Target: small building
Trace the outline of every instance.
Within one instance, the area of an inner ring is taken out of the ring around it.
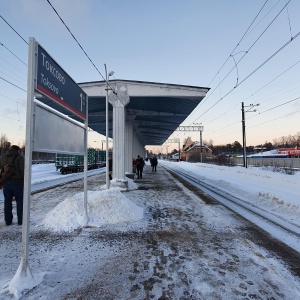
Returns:
[[[200,162],[201,160],[201,154],[202,154],[202,162],[206,162],[205,161],[207,157],[212,157],[212,150],[204,144],[202,144],[202,147],[199,145],[201,144],[197,141],[186,150],[187,154],[186,161],[191,162]],[[201,153],[201,147],[202,151]]]
[[[202,143],[202,147],[201,146],[199,141],[193,142],[189,136],[186,141],[183,147],[181,154],[181,160],[189,162],[200,162],[201,160],[201,154],[202,152],[202,162],[205,162],[206,157],[212,157],[212,151],[207,145],[203,144]],[[201,151],[201,147],[202,149],[202,151]]]
[[[185,141],[182,147],[181,153],[181,157],[180,157],[182,161],[187,161],[187,151],[194,143],[189,136]]]

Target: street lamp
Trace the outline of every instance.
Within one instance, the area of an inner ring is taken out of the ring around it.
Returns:
[[[109,82],[109,77],[113,75],[115,73],[112,71],[111,70],[108,74],[107,71],[106,64],[104,64],[105,68],[106,80],[106,188],[109,189],[109,169],[108,152],[108,100]]]

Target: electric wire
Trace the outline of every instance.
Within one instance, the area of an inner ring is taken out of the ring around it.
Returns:
[[[260,115],[269,111],[280,107],[286,105],[299,99],[300,99],[300,97],[297,97],[297,98],[290,100],[277,106],[275,106],[262,112],[259,112],[254,115],[251,117],[247,118],[247,119],[251,119],[253,117]],[[265,124],[265,123],[272,122],[272,121],[280,119],[287,116],[294,115],[292,114],[300,112],[298,111],[297,111],[290,114],[282,116],[279,117],[271,120],[266,121],[257,125],[258,124],[251,126],[247,126],[247,128],[250,128]],[[213,133],[217,132],[225,128],[230,127],[241,122],[242,121],[237,121],[239,122],[236,122],[221,128],[212,132]],[[231,134],[239,132],[239,131],[229,133]],[[218,136],[218,137],[222,137],[223,135],[222,136]],[[227,135],[229,134],[224,134]]]
[[[273,101],[275,97],[270,96],[270,98],[266,100],[262,101],[258,101],[261,108],[265,106],[269,106],[275,104],[284,100],[282,97],[284,95],[291,92],[291,91],[295,91],[296,92],[291,95],[289,93],[289,97],[296,95],[299,95],[299,87],[296,87],[296,88],[286,91],[277,95],[276,97],[281,97],[280,99]],[[295,82],[298,83],[300,82]]]
[[[22,82],[10,75],[5,73],[6,72],[4,72],[0,70],[0,74],[1,73],[7,77],[15,81],[20,84],[22,84]],[[9,71],[6,67],[5,69]]]
[[[25,81],[27,80],[23,77],[19,76],[19,75],[12,71],[8,68],[0,64],[0,68],[1,67],[6,70],[8,71],[20,79],[23,79],[21,80]]]
[[[267,123],[269,123],[283,118],[288,117],[292,115],[296,114],[300,112],[300,110],[297,111],[289,114],[284,115],[274,119],[263,122],[262,123],[251,126],[247,126],[247,129],[251,129],[255,127],[258,127]],[[238,131],[234,131],[223,135],[216,136],[215,138],[218,138],[226,136],[237,133],[241,132],[239,131],[241,130],[236,130]]]
[[[270,13],[278,4],[278,3],[282,1],[280,0],[278,0],[268,12],[264,15],[262,19],[258,21],[256,25],[252,27],[252,29],[246,34],[249,35],[256,27],[257,29],[257,27]]]
[[[265,1],[265,2],[253,20],[241,38],[235,47],[231,52],[231,53],[220,68],[217,72],[215,76],[213,78],[208,85],[209,86],[222,69],[229,59],[230,57],[234,52],[240,44],[255,21],[263,9],[266,4],[267,4],[268,0]]]
[[[249,52],[254,46],[273,23],[283,11],[288,4],[289,4],[291,0],[289,0],[285,5],[273,19],[268,25],[254,42],[248,49],[245,53],[239,60],[235,65],[226,75],[221,81],[218,86],[213,89],[209,91],[211,91],[211,92],[200,104],[200,105],[198,108],[202,106],[204,102],[206,102],[209,97],[213,94],[217,87],[226,79],[242,60]],[[210,108],[212,108],[222,100],[231,92],[241,84],[246,79],[252,75],[251,73],[249,76],[245,78],[242,82],[236,84],[232,90],[223,97]],[[299,35],[295,35],[297,36],[292,37],[290,41],[291,41],[297,37]],[[196,122],[203,114],[195,120]],[[281,47],[284,48],[285,46]],[[209,111],[210,109],[206,110]],[[259,66],[258,70],[260,68]],[[256,72],[256,71],[257,70],[253,71]],[[266,63],[268,60],[265,62]]]
[[[4,19],[2,15],[0,15],[0,16],[3,20],[16,34],[28,45],[28,43],[15,29]]]
[[[1,96],[8,99],[9,100],[13,101],[22,105],[26,106],[26,104],[24,103],[22,103],[16,100],[6,96],[2,94],[0,94],[0,96]]]
[[[27,91],[20,87],[5,79],[0,76],[0,80],[1,79],[6,82],[14,86],[23,91],[27,93]]]
[[[295,63],[287,69],[271,80],[263,86],[249,96],[242,101],[244,102],[266,87],[277,79],[283,75],[288,71],[298,64],[300,61],[298,61]]]
[[[230,89],[229,93],[233,91],[233,90],[247,79],[266,63],[274,56],[284,48],[294,39],[298,37],[299,33],[293,37],[292,36],[289,42],[288,42],[284,45],[267,60],[256,69],[241,82],[238,85],[238,80],[237,78],[237,83],[235,87],[231,90]],[[256,40],[248,50],[249,51],[263,34],[271,25],[274,21],[279,15],[287,6],[291,0],[286,3],[286,4],[267,27]],[[224,97],[220,97],[220,100],[205,112],[198,117],[193,123],[196,121],[212,108],[218,103],[225,98],[228,94],[227,93]],[[236,63],[235,59],[235,67],[231,69],[231,70],[227,75],[219,84],[217,87],[220,87],[221,84],[229,74],[234,68],[237,68],[237,65],[241,60],[248,52],[246,52],[246,54]],[[284,74],[286,72],[291,68],[295,66],[299,61],[292,66],[277,77],[277,78]],[[272,82],[271,80],[269,83],[264,86],[266,86]],[[222,115],[216,118],[216,119],[224,115],[223,113]],[[277,1],[277,3],[272,9],[279,3]],[[204,101],[202,101],[201,104],[202,105]],[[252,24],[248,27],[250,28]],[[220,69],[217,74],[218,74],[221,69]],[[247,99],[251,97],[250,95]],[[235,58],[232,55],[233,59]],[[232,54],[234,51],[233,49]],[[223,67],[224,66],[220,67],[223,68]],[[211,122],[212,121],[208,122],[211,123]],[[237,72],[238,74],[238,69]],[[253,93],[252,96],[254,95]],[[208,98],[207,96],[206,99]]]
[[[20,122],[25,123],[25,121],[21,121],[20,119],[16,119],[11,117],[9,117],[6,115],[0,115],[0,117],[8,118],[9,119]]]
[[[282,72],[277,76],[271,80],[262,87],[257,90],[257,91],[253,93],[244,100],[242,101],[244,102],[250,98],[251,97],[252,97],[266,87],[277,79],[284,75],[284,74],[297,65],[300,61],[298,61],[288,68]],[[232,111],[233,111],[236,106],[240,105],[241,104],[236,104],[236,105],[232,107],[232,108],[225,112],[213,119],[205,123],[208,124],[209,124],[223,116]],[[261,105],[263,101],[264,100],[257,101],[261,104],[259,105]],[[298,82],[299,81],[295,82],[298,83]]]
[[[28,75],[27,74],[15,66],[13,65],[9,62],[1,57],[0,58],[1,60],[5,62],[5,63],[9,65],[13,68],[20,73],[24,75]]]
[[[285,105],[295,101],[299,99],[300,99],[300,97],[296,97],[298,98],[295,98],[286,102],[282,103],[282,104],[275,106],[264,111],[258,113],[258,114],[262,114],[269,111]]]
[[[107,82],[108,85],[111,89],[115,95],[117,95],[116,91],[112,88],[101,73],[97,67],[86,52],[78,41],[69,28],[61,17],[57,11],[53,6],[50,1],[51,0],[46,0],[51,7],[59,18],[71,35],[81,49],[84,53],[85,55],[92,64],[104,81]]]
[[[290,34],[292,38],[292,31],[290,18],[288,8],[287,6],[287,16],[289,23]]]
[[[0,45],[2,46],[14,56],[21,62],[26,66],[28,65],[23,61],[21,60],[23,59],[21,59],[8,48],[2,43],[0,41]]]
[[[209,111],[215,106],[227,97],[235,88],[239,86],[247,80],[262,67],[273,58],[288,45],[297,38],[300,34],[300,32],[298,32],[298,33],[282,46],[269,57],[261,64],[248,75],[240,82],[239,81],[238,85],[233,88],[228,92],[221,98],[210,107],[197,118],[194,122],[204,115]]]
[[[235,108],[239,105],[241,104],[237,104],[235,105],[227,111],[213,119],[207,122],[206,121],[206,125],[211,123],[216,120],[230,112],[234,110],[234,108]]]
[[[299,113],[300,113],[300,110],[293,112],[289,114],[282,116],[279,117],[271,120],[266,121],[262,123],[247,127],[247,128],[251,128],[263,125],[264,124],[277,120],[283,118]]]

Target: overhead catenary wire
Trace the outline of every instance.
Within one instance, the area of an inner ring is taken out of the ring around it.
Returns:
[[[17,67],[13,65],[9,62],[1,57],[0,58],[0,59],[13,68],[20,73],[24,75],[27,75],[27,73],[21,70]]]
[[[249,128],[251,128],[255,127],[260,126],[267,123],[280,119],[286,117],[299,113],[300,113],[300,110],[293,112],[289,114],[282,116],[279,117],[271,120],[266,121],[262,123],[251,126],[247,127]]]
[[[27,66],[27,64],[15,54],[8,48],[2,43],[0,41],[0,45],[2,46],[14,56],[21,62],[26,66]]]
[[[16,100],[6,96],[2,94],[0,94],[0,96],[1,96],[9,100],[13,101],[22,105],[26,106],[26,104],[27,103],[22,103]],[[23,101],[25,102],[25,100]]]
[[[199,107],[201,107],[205,101],[206,103],[207,99],[209,99],[214,92],[223,82],[231,73],[244,58],[259,40],[263,35],[270,27],[273,23],[279,16],[287,6],[290,2],[292,0],[288,0],[288,1],[284,6],[273,19],[258,37],[252,44],[248,49],[249,50],[244,51],[245,53],[235,64],[225,76],[214,89],[210,90],[211,93],[201,102]],[[229,93],[231,92],[242,83],[240,82],[241,83],[237,83],[234,87]],[[225,98],[228,94],[225,95],[225,96],[221,98],[221,99]],[[202,115],[201,116],[194,121],[194,122],[198,120]],[[291,40],[292,40],[296,37],[292,37]],[[221,101],[219,100],[216,104],[217,104]],[[211,108],[215,106],[214,104]],[[208,112],[210,110],[209,108]]]
[[[269,1],[267,0],[265,2],[253,20],[237,44],[223,64],[217,72],[215,76],[213,78],[208,85],[209,86],[211,84],[222,69],[230,58],[234,52],[240,44],[246,35],[247,33],[250,29],[261,12],[267,3]]]
[[[1,67],[6,70],[13,74],[15,76],[19,78],[20,79],[21,79],[26,82],[26,79],[25,78],[20,76],[14,72],[12,71],[8,68],[0,64],[0,68]],[[6,76],[10,76],[8,77],[13,78],[9,75]]]
[[[27,91],[22,88],[7,80],[2,77],[0,77],[0,79],[14,86],[23,91],[27,93]]]
[[[291,0],[289,0],[286,4],[273,19],[263,31],[254,42],[248,49],[249,50],[239,51],[246,53],[237,61],[239,62],[235,62],[235,64],[221,81],[217,87],[213,89],[209,95],[210,96],[211,96],[216,88],[226,79],[237,66],[244,58],[254,46],[259,40],[266,32],[283,11],[287,5],[288,5]],[[233,52],[234,52],[233,50],[229,57],[233,56]]]
[[[295,98],[286,102],[282,103],[282,104],[275,106],[264,111],[258,113],[258,114],[262,114],[269,111],[285,105],[295,101],[299,99],[300,99],[300,97],[296,97],[298,98]]]
[[[274,118],[274,119],[263,122],[259,124],[256,124],[252,126],[247,126],[248,129],[252,129],[253,128],[258,127],[267,123],[269,123],[283,118],[288,117],[295,114],[300,113],[300,110],[294,112],[278,117],[279,118]],[[216,137],[218,138],[226,136],[237,133],[241,132],[239,131],[241,130],[238,130],[225,134],[217,136]]]
[[[268,82],[263,86],[257,90],[249,96],[242,101],[244,102],[249,99],[249,98],[253,96],[266,87],[277,79],[283,75],[288,71],[298,64],[300,61],[298,61],[291,66],[285,70],[277,76]]]
[[[249,96],[242,101],[244,102],[249,99],[249,98],[254,96],[256,94],[262,90],[277,79],[284,75],[284,74],[297,65],[300,61],[298,61],[275,77],[272,79],[267,83],[263,86],[257,90]],[[240,103],[238,103],[231,108],[225,112],[221,114],[213,119],[205,123],[207,124],[205,125],[209,124],[223,116],[234,110],[234,108],[240,105]],[[262,101],[263,100],[259,101],[259,102],[261,106]]]
[[[300,99],[300,97],[297,97],[297,98],[290,100],[277,106],[275,106],[262,112],[258,112],[250,117],[247,118],[250,119],[267,112],[271,110],[275,109],[288,104],[297,100]],[[247,126],[247,128],[251,128],[256,127],[260,125],[280,119],[294,114],[300,112],[298,111],[294,112],[271,120],[266,121],[262,123],[251,126]],[[242,121],[238,121],[223,127],[212,132],[213,133],[217,132],[225,128],[227,128],[240,123]],[[217,137],[220,137],[231,134],[241,132],[239,131],[235,131],[228,134],[223,135]]]
[[[8,78],[15,81],[16,83],[21,84],[23,83],[21,81],[6,73],[2,71],[0,71],[0,73],[1,73],[7,77]]]
[[[2,15],[0,15],[0,16],[3,20],[16,34],[28,45],[28,43],[15,29],[6,21]]]
[[[61,17],[57,11],[53,6],[50,1],[51,0],[46,0],[51,7],[59,18],[66,28],[78,45],[84,53],[88,59],[92,64],[98,73],[102,78],[105,82],[106,80],[97,67],[86,52],[76,38],[64,21]],[[110,86],[108,82],[107,83],[108,85],[115,95],[117,95],[117,94],[113,87]]]
[[[194,122],[204,115],[209,111],[215,106],[227,97],[231,92],[235,90],[235,88],[239,86],[243,83],[248,79],[256,72],[268,62],[273,58],[288,45],[297,38],[300,34],[300,32],[298,32],[298,33],[282,46],[269,57],[261,64],[256,68],[249,74],[240,82],[239,82],[237,86],[234,87],[230,90],[221,98],[210,107],[195,120]]]

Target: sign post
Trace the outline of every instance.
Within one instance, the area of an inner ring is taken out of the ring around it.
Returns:
[[[68,116],[78,120],[78,118],[85,121],[85,130],[83,138],[85,157],[85,161],[84,166],[85,170],[84,181],[84,204],[85,214],[87,215],[87,144],[88,121],[87,118],[88,113],[87,100],[87,96],[79,86],[75,82],[52,58],[38,43],[32,36],[29,40],[28,63],[27,102],[26,127],[25,161],[24,184],[23,211],[22,244],[21,257],[21,261],[17,271],[13,278],[4,288],[10,293],[14,294],[18,293],[18,287],[31,289],[42,282],[43,275],[33,276],[28,263],[29,243],[30,213],[31,183],[32,153],[34,149],[34,138],[39,138],[34,136],[35,129],[34,120],[34,102],[35,92],[41,94],[47,98],[53,100],[46,104],[54,109],[58,104],[72,114]],[[49,143],[41,139],[36,142],[44,152],[50,151]],[[76,152],[82,151],[82,144],[78,144],[72,150]],[[70,130],[73,132],[72,125],[69,125]],[[58,150],[63,150],[61,145]],[[68,147],[67,151],[71,151]]]

